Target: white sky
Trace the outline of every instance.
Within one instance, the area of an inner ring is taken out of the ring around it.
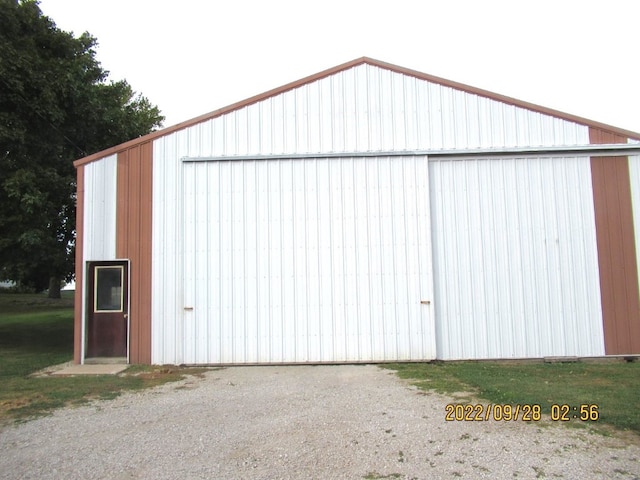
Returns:
[[[638,56],[640,5],[639,0],[410,0],[324,0],[320,1],[286,0],[40,0],[41,11],[52,18],[61,29],[79,34],[87,30],[98,39],[97,57],[114,80],[124,79],[161,109],[166,118],[164,126],[170,126],[353,59],[366,56],[631,130],[640,133],[640,96],[637,92],[640,69]]]

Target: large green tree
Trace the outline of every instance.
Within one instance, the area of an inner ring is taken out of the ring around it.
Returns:
[[[88,32],[79,36],[60,30],[51,19],[43,15],[36,0],[0,0],[0,279],[11,279],[41,291],[48,287],[50,296],[59,296],[60,281],[71,279],[74,271],[75,205],[75,173],[73,160],[145,134],[160,126],[164,118],[157,107],[151,104],[148,99],[136,93],[126,81],[109,81],[107,72],[95,58],[97,41]]]

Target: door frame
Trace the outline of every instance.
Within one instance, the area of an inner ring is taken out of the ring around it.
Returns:
[[[104,260],[100,259],[98,260],[89,260],[85,261],[84,269],[85,279],[82,288],[83,301],[82,314],[82,333],[81,356],[81,364],[84,364],[86,359],[91,357],[87,357],[88,329],[89,316],[93,308],[93,292],[88,289],[90,284],[94,289],[95,281],[92,270],[96,267],[105,266],[124,266],[126,275],[125,280],[127,286],[126,297],[125,295],[126,302],[123,306],[126,310],[126,363],[130,364],[130,336],[131,332],[130,301],[131,287],[130,283],[131,277],[131,263],[129,259],[114,259]]]

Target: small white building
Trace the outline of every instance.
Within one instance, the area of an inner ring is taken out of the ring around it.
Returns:
[[[238,364],[368,362],[640,354],[640,298],[636,255],[640,209],[640,134],[363,57],[186,122],[76,161],[78,184],[75,361],[108,356],[124,357],[131,363],[176,364]]]

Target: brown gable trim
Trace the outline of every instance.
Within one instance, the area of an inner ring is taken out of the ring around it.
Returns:
[[[453,81],[366,57],[362,57],[328,69],[244,100],[175,125],[149,134],[80,159],[74,162],[75,167],[86,164],[101,158],[119,153],[129,148],[184,129],[256,103],[270,97],[278,95],[359,65],[366,64],[395,72],[490,99],[583,125],[595,128],[628,138],[640,140],[640,133],[630,131],[552,109]]]

